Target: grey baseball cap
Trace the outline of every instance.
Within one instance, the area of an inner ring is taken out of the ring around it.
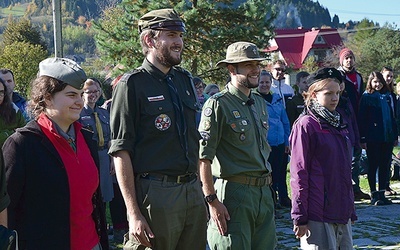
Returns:
[[[244,62],[249,61],[263,61],[267,59],[265,58],[260,57],[257,46],[255,44],[248,42],[237,42],[228,46],[226,54],[226,59],[220,61],[215,65],[218,67],[222,67],[227,65],[225,64],[232,64]]]
[[[74,61],[70,59],[64,58],[54,57],[52,58],[48,58],[44,60],[39,63],[39,76],[47,76],[52,77],[69,85],[77,89],[82,89],[83,85],[87,78],[86,74],[82,68]]]

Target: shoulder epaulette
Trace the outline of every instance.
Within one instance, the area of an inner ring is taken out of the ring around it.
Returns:
[[[216,100],[223,96],[226,92],[224,91],[220,91],[222,92],[219,92],[210,97],[210,99],[215,99]]]
[[[179,66],[174,66],[173,68],[177,71],[183,73],[189,77],[189,78],[193,78],[191,73],[187,70]]]
[[[143,68],[141,67],[139,67],[135,69],[123,74],[123,75],[120,80],[120,82],[127,82],[128,80],[131,76],[139,73],[142,72]]]

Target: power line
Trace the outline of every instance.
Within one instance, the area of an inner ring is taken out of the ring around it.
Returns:
[[[360,12],[351,11],[341,10],[332,9],[328,11],[332,12],[330,11],[334,12],[349,14],[366,15],[370,15],[385,16],[389,16],[400,17],[400,14],[394,14],[380,13],[376,13]],[[336,14],[338,13],[334,13]]]
[[[277,35],[273,38],[290,38],[301,37],[305,36],[305,33],[311,32],[315,32],[319,31],[318,35],[326,35],[339,33],[348,33],[366,30],[380,29],[383,27],[377,26],[372,26],[374,27],[369,27],[353,29],[340,29],[342,30],[336,29],[335,30],[329,29],[318,29],[314,31],[311,29],[303,33],[297,34],[283,34]],[[295,30],[297,29],[292,29]]]

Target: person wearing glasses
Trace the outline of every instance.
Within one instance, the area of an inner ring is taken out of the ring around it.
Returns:
[[[14,133],[16,128],[22,127],[27,123],[20,109],[12,102],[10,98],[7,94],[8,88],[4,81],[0,77],[0,148],[5,141],[10,135]]]
[[[101,95],[101,84],[99,80],[95,78],[88,78],[85,82],[83,88],[83,96],[84,106],[81,112],[80,119],[81,124],[87,129],[93,132],[93,139],[97,142],[100,165],[100,184],[103,202],[109,202],[114,198],[111,164],[111,159],[108,154],[108,150],[110,141],[110,116],[108,111],[96,104]]]
[[[198,101],[200,106],[199,108],[199,112],[196,113],[196,122],[198,128],[201,116],[201,110],[205,102],[210,96],[204,92],[204,89],[205,85],[202,79],[198,77],[193,77],[193,83],[195,87],[196,92]]]
[[[282,99],[283,97],[283,103],[286,109],[286,103],[288,99],[294,96],[294,92],[293,88],[289,85],[285,83],[285,76],[286,66],[284,62],[285,61],[279,60],[275,60],[272,65],[271,74],[273,78],[272,80],[271,90],[273,93],[277,93]]]

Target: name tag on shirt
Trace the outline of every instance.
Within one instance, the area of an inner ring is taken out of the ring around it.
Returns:
[[[152,102],[161,101],[165,99],[163,95],[158,95],[160,96],[147,97],[149,102]]]

